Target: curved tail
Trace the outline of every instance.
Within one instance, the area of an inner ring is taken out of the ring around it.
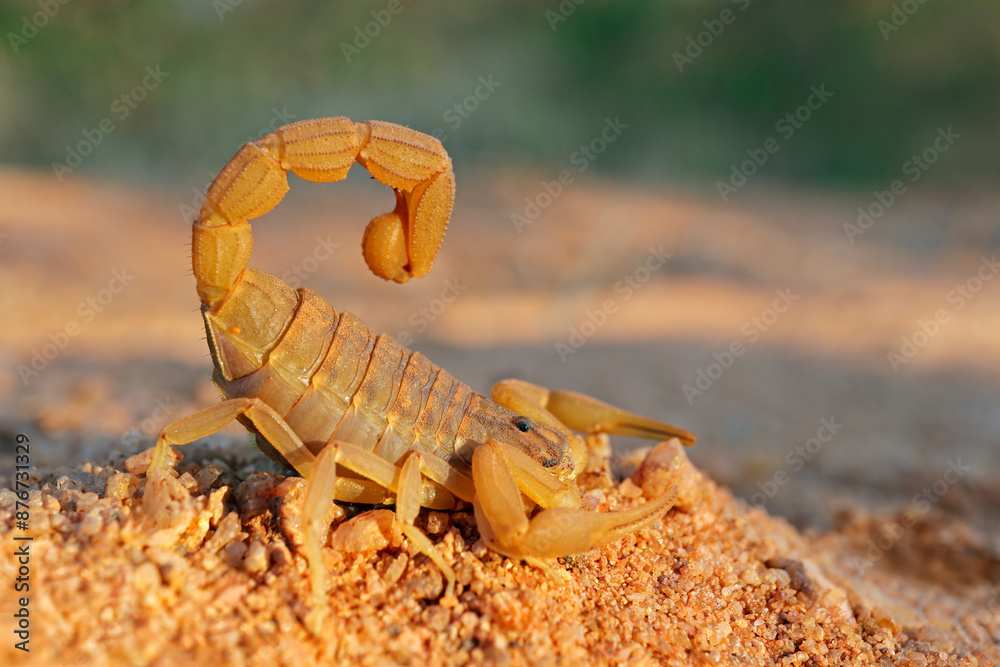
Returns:
[[[455,183],[450,160],[438,139],[399,125],[377,121],[354,123],[343,116],[289,123],[259,141],[245,144],[215,178],[193,229],[192,260],[200,300],[210,310],[216,310],[240,280],[253,247],[249,221],[272,210],[288,191],[287,170],[313,182],[342,181],[355,161],[365,167],[375,178],[396,191],[396,209],[371,220],[361,243],[367,264],[375,275],[398,282],[427,275],[440,247],[453,206]]]

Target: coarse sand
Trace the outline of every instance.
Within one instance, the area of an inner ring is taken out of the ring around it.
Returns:
[[[583,392],[694,432],[699,446],[680,453],[669,443],[614,459],[598,448],[581,485],[588,508],[612,511],[656,498],[676,484],[680,497],[661,523],[590,553],[560,561],[570,583],[556,587],[544,573],[486,550],[471,512],[422,512],[418,522],[460,577],[457,598],[442,598],[442,576],[423,555],[412,555],[388,508],[332,506],[326,562],[330,613],[318,638],[305,629],[315,618],[298,520],[304,488],[251,446],[239,429],[177,449],[177,476],[146,492],[145,453],[164,424],[217,401],[190,271],[190,208],[203,177],[156,188],[0,167],[0,357],[10,370],[0,380],[0,665],[128,665],[499,664],[996,665],[1000,660],[1000,483],[995,463],[1000,431],[1000,289],[978,279],[996,260],[1000,198],[911,196],[855,244],[844,239],[843,226],[867,194],[768,191],[728,203],[594,178],[565,192],[522,234],[509,219],[544,174],[464,174],[453,221],[432,275],[404,286],[382,284],[368,273],[357,247],[366,221],[392,203],[392,195],[360,176],[337,187],[296,185],[285,204],[254,226],[253,266],[315,291],[377,330],[403,339],[480,392],[505,376]],[[897,366],[887,360],[945,306],[949,320],[932,341]],[[615,286],[669,254],[669,261],[624,295]],[[16,649],[20,609],[27,608],[30,654]],[[17,471],[16,435],[30,438],[29,470]],[[27,472],[27,509],[18,506],[15,472]],[[955,306],[946,295],[972,285],[976,296]],[[738,341],[746,353],[727,361],[725,354]]]
[[[0,540],[9,545],[16,534],[30,537],[30,654],[16,650],[9,636],[0,647],[3,664],[58,665],[112,665],[509,664],[994,665],[1000,620],[995,606],[962,616],[948,601],[914,600],[902,616],[890,610],[906,605],[907,591],[864,579],[862,540],[863,527],[852,524],[836,535],[810,539],[761,510],[747,507],[701,474],[674,440],[650,449],[632,475],[613,480],[596,454],[581,479],[586,503],[599,512],[628,507],[678,487],[677,504],[654,527],[583,555],[561,559],[570,583],[557,586],[541,571],[488,551],[481,543],[471,511],[449,513],[424,511],[418,521],[458,573],[458,595],[444,598],[442,575],[424,555],[414,556],[388,509],[333,507],[331,541],[324,553],[328,570],[330,612],[318,637],[305,629],[312,607],[299,523],[305,480],[255,470],[245,453],[189,448],[177,471],[152,490],[145,489],[149,450],[133,457],[57,471],[32,471],[28,533],[15,529],[15,492],[0,491]],[[5,548],[0,569],[6,581],[15,579],[18,563]],[[3,616],[11,619],[17,600],[5,594]]]

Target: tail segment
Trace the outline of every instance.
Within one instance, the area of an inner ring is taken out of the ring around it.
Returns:
[[[213,181],[193,230],[193,265],[199,297],[208,309],[215,312],[241,279],[252,249],[252,237],[248,221],[272,210],[289,190],[286,173],[290,170],[309,181],[328,182],[343,180],[356,160],[396,193],[396,209],[372,220],[364,236],[363,249],[367,264],[377,276],[398,282],[427,275],[443,239],[454,201],[454,179],[449,158],[438,140],[400,125],[375,121],[354,124],[344,116],[298,122],[282,127],[257,142],[245,144]]]

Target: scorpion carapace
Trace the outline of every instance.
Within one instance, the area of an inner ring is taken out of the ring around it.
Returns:
[[[561,582],[565,575],[545,560],[585,551],[639,529],[660,517],[672,504],[675,492],[623,512],[600,513],[583,510],[575,479],[587,460],[584,438],[572,432],[621,434],[694,443],[691,433],[572,392],[554,392],[520,380],[504,380],[493,387],[490,400],[390,337],[375,334],[351,313],[336,311],[311,289],[295,290],[273,276],[246,267],[252,246],[249,220],[270,211],[288,191],[287,170],[313,181],[341,181],[355,161],[395,191],[396,209],[371,220],[361,243],[368,266],[378,277],[399,282],[428,273],[442,241],[454,200],[454,177],[447,154],[438,140],[400,125],[375,121],[357,123],[340,117],[296,122],[243,147],[216,177],[193,229],[193,266],[215,369],[213,378],[225,400],[168,425],[158,437],[146,489],[167,471],[167,449],[215,433],[236,418],[255,434],[262,450],[280,463],[299,472],[308,482],[304,511],[307,555],[317,607],[326,606],[322,549],[329,533],[328,507],[335,500],[374,504],[394,503],[404,535],[439,567],[447,581],[446,595],[454,595],[455,573],[426,535],[414,525],[421,507],[449,510],[471,502],[484,543],[497,552],[530,562]]]

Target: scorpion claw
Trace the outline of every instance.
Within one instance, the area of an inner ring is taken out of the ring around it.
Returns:
[[[648,525],[660,517],[672,506],[676,496],[676,486],[661,497],[626,511],[601,513],[581,509],[577,507],[552,506],[561,502],[556,498],[543,498],[542,506],[547,507],[528,520],[521,497],[521,485],[531,474],[520,461],[513,460],[506,455],[508,450],[500,443],[491,441],[477,449],[473,458],[473,475],[477,488],[474,510],[484,542],[492,549],[510,557],[523,559],[533,565],[542,566],[541,558],[551,558],[586,552],[595,547],[611,542]],[[550,567],[542,567],[557,579]]]
[[[686,446],[695,445],[695,436],[686,430],[665,423],[628,412],[581,393],[569,391],[551,391],[544,387],[523,380],[507,379],[494,384],[491,394],[494,400],[517,412],[560,429],[568,433],[567,428],[588,434],[603,433],[662,440],[677,438]]]
[[[570,391],[556,391],[549,394],[546,408],[560,420],[571,428],[588,433],[606,433],[651,439],[663,440],[678,438],[684,445],[691,446],[695,444],[695,436],[686,430],[665,423],[628,412],[586,395]]]

